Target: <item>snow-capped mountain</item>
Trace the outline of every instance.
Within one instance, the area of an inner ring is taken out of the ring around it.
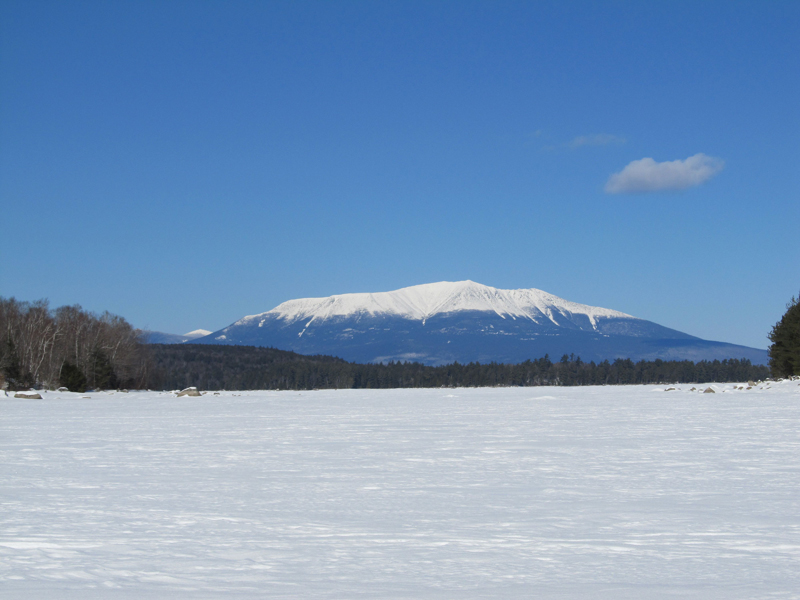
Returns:
[[[203,329],[197,329],[190,332],[183,334],[183,337],[187,338],[187,340],[193,340],[202,337],[204,337],[211,334],[213,332]]]
[[[148,331],[144,332],[147,343],[156,344],[175,344],[186,343],[209,335],[213,332],[203,329],[198,329],[182,335],[165,333],[164,332]]]
[[[757,363],[766,362],[766,351],[705,340],[617,311],[572,302],[537,289],[502,290],[470,281],[434,283],[409,287],[390,292],[347,294],[287,301],[267,312],[244,317],[228,327],[194,341],[200,343],[269,346],[306,354],[328,354],[359,362],[379,362],[413,360],[429,364],[444,364],[452,362],[519,362],[547,355],[557,359],[563,354],[574,354],[587,361],[619,358],[678,359],[748,358]]]

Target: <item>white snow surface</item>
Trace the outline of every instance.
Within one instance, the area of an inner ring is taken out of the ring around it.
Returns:
[[[504,318],[528,318],[538,323],[542,319],[548,319],[557,324],[553,316],[557,313],[565,315],[586,315],[595,328],[597,317],[636,318],[621,312],[572,302],[537,289],[502,290],[467,280],[458,282],[442,282],[413,286],[389,292],[344,294],[327,297],[290,300],[263,314],[246,316],[233,325],[245,325],[268,316],[275,316],[289,322],[301,320],[320,321],[333,317],[345,317],[362,314],[398,316],[404,318],[425,321],[433,315],[461,311],[483,311],[494,312]]]
[[[184,336],[190,339],[194,339],[206,336],[211,334],[213,332],[206,330],[202,329],[198,329],[184,334]]]
[[[552,599],[786,599],[800,596],[800,381],[786,381],[742,389],[730,384],[713,386],[717,394],[702,394],[686,385],[609,387],[209,393],[199,398],[176,398],[174,393],[42,393],[44,400],[17,400],[0,393],[0,597],[7,599],[254,599],[258,598],[385,599],[539,598]]]

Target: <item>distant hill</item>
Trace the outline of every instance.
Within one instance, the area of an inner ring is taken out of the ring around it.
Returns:
[[[331,355],[362,363],[385,363],[391,361],[415,361],[428,365],[476,362],[518,363],[548,355],[552,358],[573,354],[588,362],[626,358],[634,360],[699,360],[747,359],[756,364],[767,364],[767,350],[705,340],[614,310],[575,303],[537,289],[501,290],[469,281],[419,285],[390,292],[350,294],[288,301],[267,312],[242,318],[226,328],[193,340],[199,344],[249,345],[284,349],[308,355]]]
[[[145,343],[152,344],[181,344],[210,335],[212,332],[202,329],[198,329],[182,335],[151,331],[145,331],[143,335]]]

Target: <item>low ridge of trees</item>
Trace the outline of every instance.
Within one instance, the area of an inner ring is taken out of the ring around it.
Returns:
[[[518,364],[487,363],[452,364],[436,367],[413,363],[365,364],[352,363],[330,356],[306,356],[270,348],[182,344],[178,345],[155,345],[151,346],[154,366],[152,385],[161,389],[179,389],[191,386],[209,390],[238,390],[253,389],[304,390],[318,388],[419,388],[444,387],[639,384],[725,382],[764,379],[769,375],[768,367],[753,365],[749,360],[679,361],[633,361],[629,359],[585,363],[578,357],[565,355],[555,364],[548,356]]]
[[[100,315],[86,311],[77,305],[50,309],[47,301],[25,302],[0,297],[0,375],[9,389],[48,388],[64,386],[73,391],[122,387],[145,387],[149,373],[149,362],[145,346],[139,340],[140,333],[121,317],[106,312]]]
[[[800,295],[793,297],[787,305],[787,310],[781,319],[773,328],[768,337],[773,342],[769,349],[770,365],[773,377],[788,377],[800,375]]]

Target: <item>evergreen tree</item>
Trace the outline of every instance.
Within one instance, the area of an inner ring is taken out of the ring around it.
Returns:
[[[14,343],[9,336],[6,340],[6,346],[2,364],[2,371],[5,379],[8,384],[10,389],[14,389],[14,386],[20,378],[21,372],[19,360]]]
[[[91,359],[89,369],[89,381],[95,389],[109,389],[118,387],[118,379],[115,373],[111,362],[105,352],[99,349],[94,349],[91,354]]]
[[[768,337],[773,342],[769,349],[770,363],[773,377],[789,377],[795,375],[800,375],[800,296],[797,298],[793,297],[787,305],[787,310],[781,319],[773,328]]]
[[[14,342],[9,336],[6,341],[6,350],[3,357],[2,364],[2,372],[8,388],[12,390],[24,390],[33,387],[35,383],[33,376],[29,371],[23,369]]]
[[[69,362],[66,362],[61,369],[60,384],[73,392],[85,392],[87,387],[87,381],[85,376],[79,367]]]

